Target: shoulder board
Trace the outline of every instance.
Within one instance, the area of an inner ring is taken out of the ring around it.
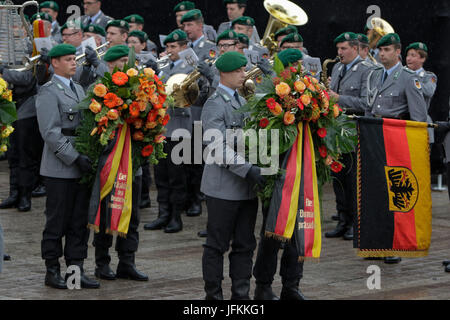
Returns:
[[[411,74],[415,74],[415,72],[407,67],[405,66],[402,68],[409,73]]]
[[[220,94],[220,95],[224,100],[226,102],[230,102],[231,101],[228,95],[224,94]]]
[[[208,44],[215,46],[216,44],[213,42],[209,40],[204,41]]]
[[[53,83],[51,80],[42,85],[42,87],[48,87],[52,85]]]
[[[375,65],[370,63],[370,62],[364,60],[364,61],[361,62],[361,64],[367,67],[371,68]]]

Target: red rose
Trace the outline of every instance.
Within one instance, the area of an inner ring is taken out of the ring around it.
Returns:
[[[319,128],[317,131],[318,136],[321,138],[325,138],[327,134],[327,132],[326,128]]]
[[[339,173],[342,169],[343,168],[342,164],[336,161],[334,161],[331,165],[331,170],[336,173]]]
[[[262,128],[266,128],[269,124],[269,120],[266,118],[264,118],[260,120],[259,125]]]
[[[141,153],[143,157],[148,157],[152,154],[154,149],[152,145],[148,145],[142,149],[141,152]]]
[[[301,103],[301,99],[297,99],[297,106],[298,106],[300,110],[304,110],[304,106],[302,102]]]
[[[273,110],[275,108],[276,104],[276,102],[274,98],[269,98],[268,100],[267,98],[266,104],[269,109]]]
[[[290,71],[294,73],[297,73],[297,69],[293,67],[290,67]]]
[[[319,147],[319,151],[320,155],[322,158],[326,158],[327,156],[327,150],[326,146],[323,145]]]

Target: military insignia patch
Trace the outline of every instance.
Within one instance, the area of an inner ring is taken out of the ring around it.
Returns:
[[[177,41],[179,39],[179,35],[175,33],[173,36],[173,39]]]
[[[417,79],[414,80],[415,84],[415,85],[417,89],[421,89],[422,87],[420,81]]]
[[[180,11],[184,11],[185,10],[185,6],[183,5],[180,6]]]
[[[266,53],[265,52],[262,56],[262,58],[267,59],[269,58],[269,55]]]
[[[346,40],[350,40],[350,36],[347,32],[344,36]]]
[[[215,58],[216,57],[216,53],[214,49],[213,51],[212,48],[209,53],[210,58]]]
[[[131,20],[132,23],[135,23],[136,19],[135,17],[132,17]]]
[[[90,32],[94,32],[94,27],[92,26],[90,26],[89,29]]]
[[[125,21],[121,21],[120,24],[120,26],[124,27],[125,25]]]
[[[431,81],[432,83],[436,83],[437,81],[436,77],[432,76],[434,77],[431,77]]]
[[[418,182],[416,177],[412,171],[405,167],[391,167],[385,166],[385,170],[388,194],[389,196],[389,211],[406,213],[411,211],[415,207],[419,195]]]
[[[255,78],[256,83],[259,84],[262,82],[262,78],[263,77],[259,76]]]

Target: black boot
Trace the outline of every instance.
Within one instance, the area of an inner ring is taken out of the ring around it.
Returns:
[[[255,290],[254,296],[254,300],[279,300],[279,297],[274,294],[273,292],[270,284],[260,285],[262,284],[257,284]]]
[[[56,260],[46,260],[46,266],[47,270],[45,278],[45,285],[56,289],[67,289],[67,287],[66,283],[62,277],[61,278],[60,270],[60,266],[58,261]]]
[[[385,257],[384,259],[384,263],[389,264],[396,264],[401,262],[402,261],[401,257]]]
[[[116,274],[112,271],[110,267],[111,257],[109,254],[109,249],[104,247],[96,246],[95,247],[95,262],[96,264],[95,273],[94,273],[96,277],[101,279],[108,280],[112,280],[116,279]]]
[[[183,226],[181,216],[181,211],[182,211],[179,207],[175,207],[172,211],[171,218],[167,226],[165,227],[164,232],[167,233],[176,233],[182,230]]]
[[[207,237],[207,230],[202,230],[197,233],[198,237],[205,238]]]
[[[169,203],[160,203],[159,205],[159,209],[158,218],[152,222],[144,225],[144,229],[147,230],[158,230],[163,228],[166,227],[169,222],[170,218],[170,207]]]
[[[119,252],[119,263],[117,269],[117,273],[116,271],[117,278],[128,279],[139,281],[148,281],[149,279],[147,275],[137,269],[135,264],[134,257],[134,253],[128,253],[124,254]]]
[[[109,264],[105,264],[107,265],[97,266],[96,265],[95,272],[95,276],[98,278],[106,280],[114,280],[116,279],[116,275],[111,269]]]
[[[335,238],[342,237],[345,233],[347,230],[345,222],[341,219],[341,221],[339,221],[336,227],[333,231],[327,232],[325,233],[325,237],[328,238]]]
[[[250,280],[248,279],[240,279],[236,280],[232,279],[232,285],[231,289],[232,293],[231,300],[250,300],[249,294],[250,286]]]
[[[4,200],[0,203],[0,209],[6,209],[16,207],[18,203],[19,199],[19,191],[17,187],[10,186],[10,193],[9,197]]]
[[[306,299],[302,293],[299,288],[299,280],[295,281],[286,281],[283,285],[280,297],[281,300],[306,300]]]
[[[193,200],[190,206],[187,210],[186,215],[189,217],[195,217],[201,215],[202,211],[201,201],[197,198],[194,200]]]
[[[344,235],[343,234],[343,239],[346,240],[353,240],[354,234],[353,230],[353,226],[351,225],[352,226],[348,226],[346,231]]]
[[[32,192],[30,188],[28,187],[21,187],[20,189],[20,193],[19,200],[17,206],[18,210],[21,212],[27,212],[31,210],[31,194]]]
[[[46,187],[41,183],[39,183],[37,187],[33,190],[31,196],[34,198],[42,197],[46,196]]]
[[[339,221],[340,219],[340,215],[339,211],[336,215],[332,215],[331,219],[334,221]]]
[[[204,287],[206,294],[205,300],[223,300],[223,295],[221,286],[221,282],[205,282],[205,286]]]

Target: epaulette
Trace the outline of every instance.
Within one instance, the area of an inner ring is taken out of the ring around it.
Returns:
[[[370,63],[370,62],[363,60],[365,61],[363,61],[360,63],[367,67],[371,68],[375,65]]]
[[[224,100],[224,101],[228,103],[228,102],[232,101],[231,100],[229,96],[225,94],[220,94],[220,95]]]
[[[412,70],[405,66],[402,68],[409,73],[414,74],[415,74],[415,71]]]
[[[51,80],[42,85],[42,87],[47,87],[53,84],[53,83]]]

